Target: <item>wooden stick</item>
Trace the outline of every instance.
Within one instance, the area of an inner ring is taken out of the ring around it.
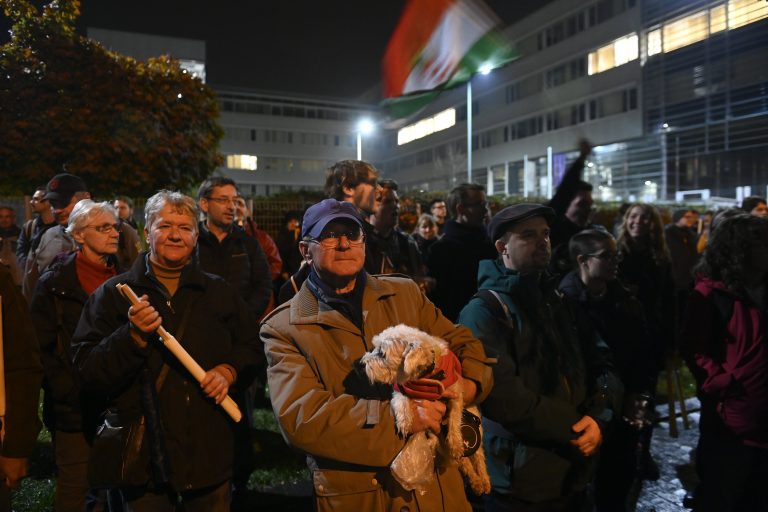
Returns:
[[[181,345],[175,337],[166,331],[162,325],[156,330],[164,344],[169,350],[182,364],[192,375],[199,382],[201,382],[206,372],[189,354]],[[232,398],[227,395],[219,405],[224,409],[235,422],[239,422],[242,418],[242,414],[237,405]],[[140,302],[134,291],[126,284],[119,284],[115,285],[119,291],[133,306]]]

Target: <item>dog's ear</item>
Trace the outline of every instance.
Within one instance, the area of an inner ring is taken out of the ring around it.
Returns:
[[[405,375],[408,379],[415,379],[420,377],[422,372],[435,364],[433,351],[425,347],[421,344],[413,343],[409,343],[405,353],[402,367]]]

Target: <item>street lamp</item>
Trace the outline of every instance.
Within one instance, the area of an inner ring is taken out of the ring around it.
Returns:
[[[359,121],[357,125],[357,160],[362,160],[362,135],[367,135],[373,132],[374,126],[373,122],[369,118],[364,118]]]

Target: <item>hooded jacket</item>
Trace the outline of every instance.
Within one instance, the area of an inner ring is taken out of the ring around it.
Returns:
[[[494,290],[508,309],[512,318],[511,327],[480,297],[474,297],[461,312],[458,322],[468,327],[483,343],[489,357],[498,357],[498,363],[493,367],[494,388],[481,406],[482,414],[491,421],[486,429],[484,444],[494,490],[528,502],[537,502],[556,499],[584,489],[591,477],[594,457],[585,458],[568,442],[576,436],[570,428],[586,414],[599,420],[601,406],[590,399],[596,388],[594,374],[608,366],[588,340],[582,341],[574,316],[565,300],[556,290],[554,281],[539,273],[520,273],[507,269],[499,259],[480,261],[478,276],[478,290]]]

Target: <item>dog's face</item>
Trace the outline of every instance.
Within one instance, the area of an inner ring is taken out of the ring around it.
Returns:
[[[447,348],[445,342],[419,330],[403,325],[398,325],[385,330],[373,338],[374,349],[364,355],[361,361],[365,366],[367,374],[371,382],[390,383],[400,383],[420,378],[435,366],[435,361]]]

